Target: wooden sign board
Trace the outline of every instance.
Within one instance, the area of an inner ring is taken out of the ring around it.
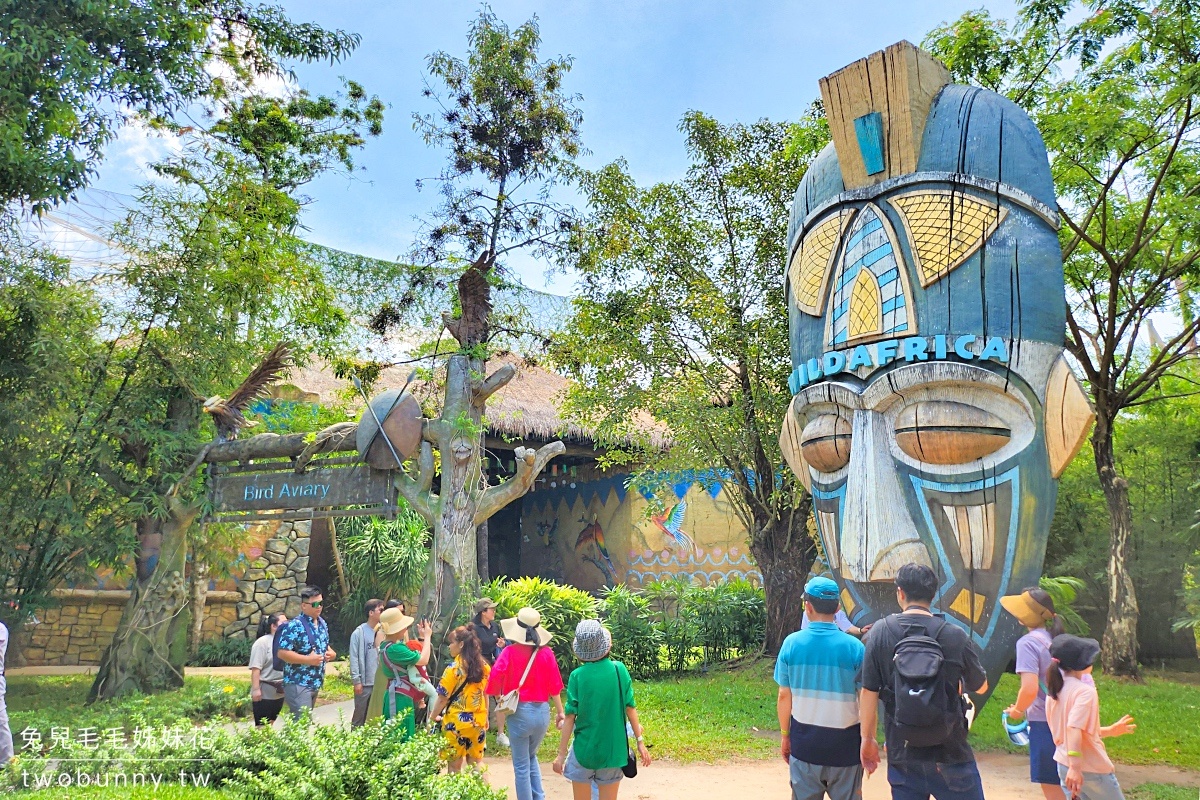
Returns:
[[[209,477],[209,496],[213,509],[212,521],[219,522],[305,519],[338,516],[389,516],[395,513],[396,497],[393,472],[374,469],[356,459],[336,458],[311,463],[303,473],[297,473],[289,461],[228,467],[211,467]]]

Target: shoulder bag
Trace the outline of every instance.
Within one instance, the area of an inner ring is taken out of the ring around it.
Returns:
[[[534,650],[525,668],[517,688],[501,695],[498,699],[496,705],[496,711],[501,713],[510,714],[516,712],[519,702],[519,693],[525,682],[537,656],[541,646],[535,646]]]
[[[636,777],[638,772],[637,755],[632,748],[628,748],[628,739],[626,735],[625,740],[627,747],[627,764],[621,768],[625,777],[631,778]],[[622,693],[620,687],[620,677],[619,670],[614,663],[614,670],[616,673],[616,686],[618,694],[618,708],[620,712],[621,722],[621,728],[624,733],[626,721],[625,706]]]

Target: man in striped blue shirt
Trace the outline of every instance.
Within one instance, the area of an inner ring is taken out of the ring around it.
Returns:
[[[816,577],[805,586],[805,610],[810,622],[807,627],[788,636],[782,645],[775,669],[775,680],[779,685],[777,709],[781,733],[783,758],[789,763],[793,800],[820,800],[827,793],[832,800],[861,800],[862,769],[859,757],[860,747],[858,692],[861,687],[860,672],[865,648],[858,639],[840,630],[834,620],[839,607],[837,583],[828,578]]]

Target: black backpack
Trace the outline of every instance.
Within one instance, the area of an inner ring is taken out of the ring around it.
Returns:
[[[918,630],[898,620],[903,634],[895,648],[892,691],[894,698],[893,724],[896,735],[909,746],[925,747],[943,744],[950,740],[959,728],[964,717],[958,686],[952,685],[946,675],[944,653],[938,638],[947,623],[943,618],[931,637],[923,623]]]

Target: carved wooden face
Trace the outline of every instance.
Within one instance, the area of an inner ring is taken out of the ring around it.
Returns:
[[[834,142],[813,162],[796,194],[790,227],[787,269],[793,397],[779,441],[787,463],[811,492],[820,541],[848,615],[860,626],[896,611],[894,577],[905,563],[927,564],[940,576],[935,606],[979,644],[992,677],[1007,661],[1020,626],[999,607],[998,598],[1037,583],[1056,497],[1057,479],[1085,438],[1092,417],[1088,402],[1063,355],[1065,301],[1056,203],[1042,140],[1027,116],[1005,99],[982,90],[927,81],[926,63],[904,78],[904,64],[927,57],[898,45],[881,54],[881,73],[874,76],[875,55],[830,77],[821,85]],[[872,80],[848,80],[857,69]],[[869,83],[870,96],[855,93]]]
[[[843,588],[843,608],[860,624],[895,611],[894,577],[903,564],[920,563],[932,567],[942,580],[935,604],[972,633],[979,646],[986,648],[1003,616],[997,600],[1036,581],[1054,505],[1056,480],[1087,417],[1063,413],[1087,409],[1074,378],[1057,347],[1044,343],[1026,343],[1008,366],[929,360],[881,370],[864,380],[846,379],[817,382],[804,388],[793,398],[781,441],[789,462],[813,494],[815,518],[827,561]]]

